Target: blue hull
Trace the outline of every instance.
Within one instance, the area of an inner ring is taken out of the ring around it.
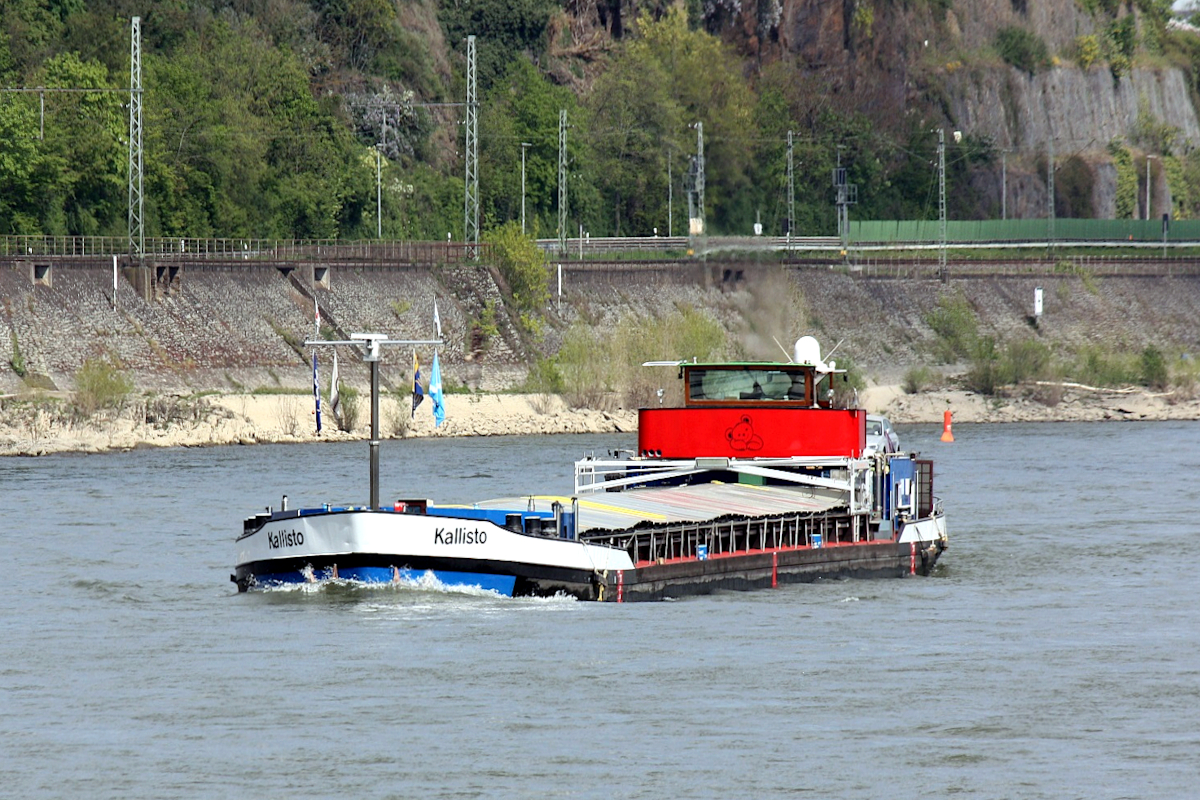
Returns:
[[[398,576],[399,582],[416,583],[429,574],[444,587],[450,589],[478,589],[512,597],[516,580],[515,576],[433,570],[394,569],[390,567],[363,566],[354,568],[338,568],[338,578],[369,584],[392,584]],[[254,578],[258,585],[267,587],[291,584],[302,584],[311,582],[309,575],[300,571],[258,574]],[[315,572],[316,579],[328,579],[332,577],[330,571]]]

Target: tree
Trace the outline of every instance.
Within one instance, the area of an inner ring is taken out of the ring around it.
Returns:
[[[551,14],[558,9],[558,3],[550,0],[439,0],[439,15],[445,26],[448,40],[455,43],[464,42],[468,35],[475,35],[480,46],[477,49],[477,79],[480,90],[485,92],[507,72],[509,64],[520,55],[538,57],[546,46],[546,28]]]
[[[80,235],[115,234],[123,232],[127,202],[127,147],[122,143],[127,131],[127,120],[119,94],[109,92],[49,93],[46,100],[45,139],[39,143],[33,165],[34,183],[32,200],[38,209],[41,230],[46,233]],[[35,78],[42,86],[78,89],[109,89],[112,84],[106,68],[97,61],[84,62],[72,53],[52,57]]]
[[[673,6],[657,21],[645,13],[637,20],[641,36],[626,45],[634,64],[640,65],[647,75],[660,74],[665,82],[665,93],[680,108],[684,124],[704,122],[706,169],[706,214],[713,231],[748,231],[754,213],[742,200],[748,195],[752,149],[748,146],[748,134],[752,137],[752,93],[742,74],[741,65],[734,53],[717,38],[706,33],[689,29],[686,14],[679,6]],[[641,90],[652,89],[643,83]],[[656,65],[660,73],[651,72]]]
[[[521,233],[519,222],[508,222],[487,232],[484,238],[492,247],[493,260],[509,288],[514,306],[521,312],[523,320],[530,320],[530,314],[540,313],[549,301],[549,272],[545,254],[532,238]]]
[[[655,60],[640,60],[632,47],[618,56],[610,67],[597,81],[588,99],[593,123],[588,135],[595,158],[597,179],[609,219],[604,227],[613,235],[649,235],[655,227],[667,229],[667,158],[678,156],[684,149],[685,126],[682,106],[668,94],[669,78]]]
[[[35,164],[37,157],[37,112],[29,95],[0,94],[0,140],[5,143],[0,149],[0,232],[7,234],[32,234],[41,233],[40,221],[31,213],[35,194],[34,179]]]

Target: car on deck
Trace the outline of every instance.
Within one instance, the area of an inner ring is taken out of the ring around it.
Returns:
[[[868,414],[866,418],[866,445],[865,452],[870,453],[878,452],[893,453],[899,452],[900,448],[898,437],[888,419],[879,415]]]

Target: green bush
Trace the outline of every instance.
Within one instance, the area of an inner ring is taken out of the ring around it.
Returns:
[[[995,43],[996,50],[1004,61],[1017,68],[1033,75],[1051,65],[1046,43],[1037,35],[1020,27],[1005,27],[996,34]]]
[[[17,335],[15,331],[11,331],[10,334],[12,349],[12,356],[10,360],[10,365],[16,375],[21,378],[25,378],[27,371],[27,367],[22,353],[20,349]]]
[[[1075,42],[1076,60],[1080,67],[1085,70],[1088,69],[1101,59],[1102,53],[1099,41],[1095,35],[1083,35],[1076,38]]]
[[[1138,208],[1138,171],[1133,162],[1132,154],[1121,140],[1115,139],[1108,144],[1108,151],[1113,158],[1113,162],[1117,173],[1117,180],[1115,202],[1115,218],[1120,219],[1133,218]]]
[[[1111,22],[1106,33],[1107,39],[1114,52],[1114,58],[1123,57],[1127,63],[1132,60],[1137,44],[1137,23],[1134,15],[1130,14]]]
[[[122,406],[133,389],[132,381],[125,373],[106,360],[100,359],[87,359],[75,375],[76,389],[74,404],[77,410],[85,417],[90,417],[101,409],[118,408]]]
[[[940,297],[937,309],[926,315],[925,320],[939,338],[935,346],[935,355],[944,363],[951,363],[972,353],[978,337],[978,323],[974,312],[967,300],[961,295]]]
[[[1168,369],[1162,352],[1153,346],[1146,346],[1141,355],[1141,378],[1144,385],[1159,391],[1165,390],[1169,383]]]
[[[564,388],[564,382],[563,377],[553,359],[539,357],[528,373],[524,384],[522,388],[525,392],[541,394],[560,394]]]
[[[1049,347],[1038,341],[1031,339],[1008,343],[1004,356],[1002,374],[1006,382],[1017,383],[1044,378],[1050,365],[1051,355]]]
[[[339,398],[340,414],[334,416],[339,428],[342,432],[353,432],[359,421],[360,409],[358,390],[351,386],[339,385]]]
[[[924,390],[932,382],[933,374],[931,370],[923,365],[909,369],[904,376],[902,386],[906,394],[916,394]]]
[[[495,264],[508,286],[513,303],[522,314],[522,318],[527,324],[526,315],[539,314],[543,311],[550,299],[549,272],[545,254],[537,245],[536,240],[522,233],[519,222],[509,222],[488,232],[484,238],[493,246],[491,251]]]
[[[991,395],[995,393],[997,387],[1002,384],[1000,361],[995,339],[989,336],[980,338],[976,341],[972,353],[972,365],[966,376],[966,384],[968,388],[980,394]]]
[[[482,353],[487,351],[491,343],[499,334],[499,324],[497,314],[497,309],[495,301],[488,301],[478,318],[471,322],[471,352],[476,353]]]

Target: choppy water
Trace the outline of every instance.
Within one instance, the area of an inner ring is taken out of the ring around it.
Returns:
[[[228,579],[242,518],[289,493],[293,504],[366,500],[366,445],[264,446],[0,460],[0,489],[7,511],[0,539],[0,796],[130,798],[261,797],[883,798],[950,795],[983,798],[1186,798],[1200,787],[1200,614],[1197,603],[1200,425],[1193,423],[956,426],[957,443],[940,445],[935,427],[900,428],[904,443],[936,456],[938,489],[950,512],[951,546],[938,575],[928,579],[832,582],[655,604],[616,605],[455,595],[416,589],[338,587],[238,595]],[[570,492],[570,462],[586,451],[633,445],[630,436],[384,442],[383,496],[428,496],[448,502],[536,491]]]

